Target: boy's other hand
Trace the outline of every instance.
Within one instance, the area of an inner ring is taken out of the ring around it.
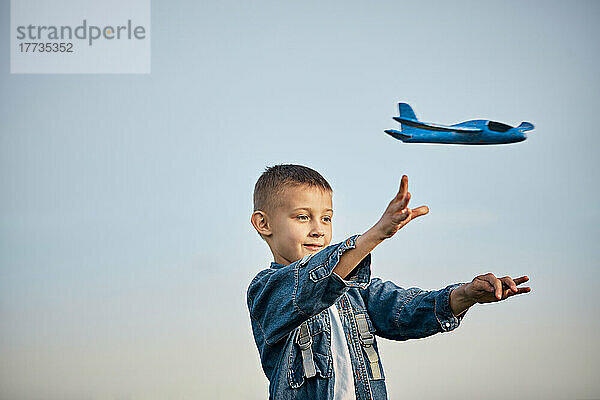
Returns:
[[[473,281],[465,285],[464,290],[466,296],[475,303],[486,303],[500,301],[517,294],[527,293],[531,291],[531,287],[523,287],[516,287],[528,281],[530,279],[526,276],[513,279],[508,276],[501,278],[496,277],[491,273],[478,276],[473,279]]]
[[[426,214],[430,211],[427,206],[421,206],[414,209],[408,208],[408,204],[410,200],[411,195],[408,191],[408,178],[405,174],[401,180],[400,188],[396,196],[392,199],[384,213],[378,222],[375,226],[379,231],[382,240],[392,237],[397,231],[407,224],[413,219]]]
[[[476,303],[486,303],[502,301],[514,295],[527,293],[531,291],[531,287],[517,287],[530,279],[526,276],[513,279],[507,276],[502,278],[495,277],[491,272],[484,275],[480,275],[474,278],[472,282],[463,285],[451,291],[450,298],[450,306],[455,316],[457,316],[461,314]]]

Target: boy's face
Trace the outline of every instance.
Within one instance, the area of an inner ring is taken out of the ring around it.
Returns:
[[[268,214],[272,234],[266,237],[274,256],[275,262],[286,265],[298,260],[307,255],[318,252],[330,244],[332,236],[332,194],[319,188],[304,185],[287,187],[280,198],[278,206]]]

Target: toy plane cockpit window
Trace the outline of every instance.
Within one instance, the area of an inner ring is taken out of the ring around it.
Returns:
[[[493,121],[489,121],[488,124],[488,128],[493,131],[501,132],[505,132],[512,128],[511,126],[501,123]]]

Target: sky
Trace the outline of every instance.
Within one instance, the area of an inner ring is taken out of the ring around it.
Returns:
[[[600,218],[597,151],[600,141],[596,121],[600,97],[597,66],[600,61],[600,2],[590,1],[397,2],[151,1],[151,74],[10,74],[10,1],[0,0],[0,84],[0,399],[264,399],[268,386],[252,336],[246,304],[246,287],[258,271],[269,266],[272,254],[250,225],[253,186],[265,167],[281,163],[304,164],[319,171],[334,187],[333,243],[371,228],[397,191],[401,175],[408,174],[413,206],[427,204],[431,211],[373,250],[372,274],[403,286],[435,290],[491,271],[498,276],[529,276],[532,292],[500,303],[473,306],[456,331],[401,343],[378,339],[390,397],[431,398],[599,398],[600,358],[598,304]],[[399,127],[393,118],[399,101],[410,103],[421,120],[444,124],[482,118],[516,125],[525,120],[536,125],[524,143],[494,146],[405,145],[382,132]]]

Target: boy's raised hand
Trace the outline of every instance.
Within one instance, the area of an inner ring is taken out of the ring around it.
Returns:
[[[426,214],[430,211],[427,206],[423,206],[413,209],[408,208],[408,204],[410,200],[411,195],[408,191],[408,178],[405,174],[401,180],[400,188],[396,196],[392,199],[381,218],[375,226],[377,227],[383,239],[390,238],[400,229],[407,224],[413,219]]]

